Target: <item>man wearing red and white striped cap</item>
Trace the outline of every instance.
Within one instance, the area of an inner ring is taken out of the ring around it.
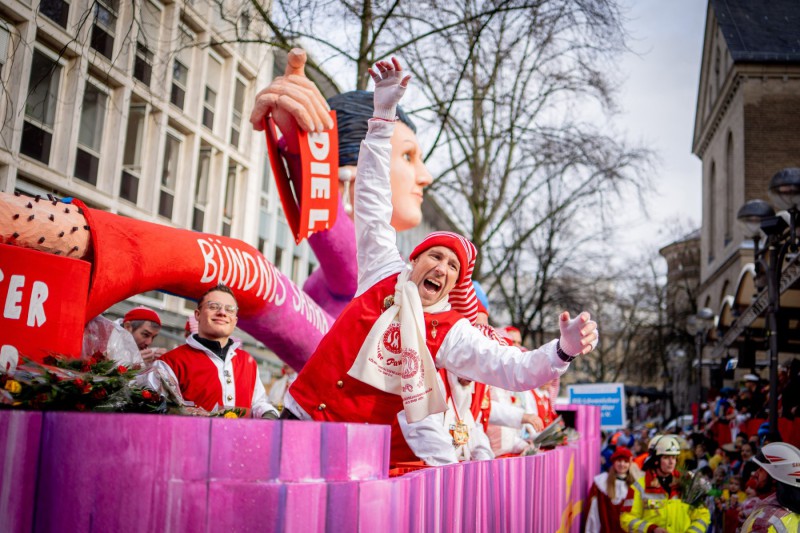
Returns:
[[[399,63],[378,62],[379,73],[369,70],[376,82],[374,115],[361,148],[358,163],[354,209],[358,255],[358,288],[354,300],[346,307],[300,373],[287,394],[282,417],[308,420],[361,422],[392,425],[391,463],[422,459],[430,465],[456,462],[453,438],[437,424],[422,421],[430,417],[442,417],[446,407],[446,395],[437,377],[437,367],[446,369],[459,377],[514,390],[530,390],[563,373],[576,356],[590,352],[597,341],[596,325],[585,312],[571,321],[568,312],[560,316],[561,338],[528,353],[488,338],[472,325],[477,315],[477,298],[470,281],[477,253],[473,244],[458,233],[433,232],[412,251],[408,266],[397,249],[395,231],[390,224],[392,209],[389,175],[396,104],[409,80],[401,76]]]

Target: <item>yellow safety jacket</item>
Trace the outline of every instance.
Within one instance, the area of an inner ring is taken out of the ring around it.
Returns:
[[[781,533],[795,533],[800,532],[800,514],[794,513],[778,504],[773,495],[770,501],[754,510],[749,516],[741,528],[741,532],[746,533],[756,532]]]
[[[623,503],[621,518],[621,525],[624,530],[629,532],[648,533],[660,527],[672,533],[705,533],[708,529],[710,522],[710,511],[702,506],[692,507],[681,501],[680,496],[674,488],[668,494],[661,486],[654,472],[648,469],[645,475],[636,481],[629,489],[626,499]],[[677,479],[679,472],[673,472],[673,478]]]

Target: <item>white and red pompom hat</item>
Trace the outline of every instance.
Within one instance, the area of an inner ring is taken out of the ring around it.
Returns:
[[[459,277],[455,286],[448,296],[452,309],[461,314],[474,325],[478,311],[478,300],[471,279],[477,255],[477,251],[473,243],[461,235],[451,232],[432,232],[415,247],[410,256],[411,261],[415,259],[426,250],[435,246],[443,246],[453,251],[458,258],[460,266]]]
[[[143,306],[135,307],[128,311],[123,318],[123,322],[136,321],[143,320],[152,322],[161,325],[161,321],[159,315],[153,310]]]

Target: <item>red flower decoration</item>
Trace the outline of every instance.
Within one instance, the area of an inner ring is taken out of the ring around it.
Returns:
[[[85,411],[86,409],[86,408],[85,404],[80,403],[76,403],[75,406],[78,411]]]
[[[88,394],[92,389],[92,385],[90,384],[86,384],[81,388],[81,392],[84,394]]]
[[[153,396],[153,395],[150,391],[146,390],[145,389],[142,393],[142,397],[146,400],[150,400]]]
[[[107,394],[106,390],[102,388],[97,388],[99,389],[95,389],[92,395],[95,399],[101,399],[106,398]]]
[[[122,374],[126,373],[128,369],[127,367],[123,365],[119,365],[117,369],[120,374]]]
[[[82,389],[85,384],[85,382],[81,379],[79,378],[74,380],[74,384],[78,387]]]

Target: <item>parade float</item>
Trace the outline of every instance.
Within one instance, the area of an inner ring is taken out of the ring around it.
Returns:
[[[85,350],[86,325],[116,302],[153,289],[195,300],[211,287],[223,282],[235,291],[239,307],[239,326],[299,370],[334,321],[335,307],[297,287],[254,248],[239,240],[135,220],[85,206],[80,200],[0,194],[0,292],[4,302],[0,323],[0,453],[0,529],[14,533],[34,531],[318,531],[580,531],[584,502],[600,461],[600,411],[591,406],[562,406],[559,411],[574,437],[532,455],[435,467],[413,465],[389,470],[390,428],[378,425],[239,419],[235,410],[214,416],[181,407],[164,388],[151,389],[135,379],[141,368],[120,363],[104,351]],[[283,186],[281,198],[296,240],[317,232],[310,242],[332,287],[350,299],[355,290],[353,270],[353,225],[339,201],[335,135],[297,133],[300,152],[293,175],[281,174],[274,138],[269,142],[274,172]]]
[[[565,406],[560,409],[581,437],[576,441],[532,456],[463,463],[444,467],[413,469],[397,477],[389,477],[389,427],[380,426],[145,414],[54,411],[41,404],[13,405],[13,401],[0,410],[0,445],[3,475],[0,481],[0,520],[4,531],[194,531],[221,528],[229,530],[320,531],[333,527],[344,530],[435,531],[475,530],[512,531],[579,531],[583,502],[600,463],[599,410],[589,406]],[[90,209],[80,203],[3,195],[2,207],[4,245],[0,243],[0,281],[4,302],[1,320],[3,373],[10,378],[26,358],[47,369],[53,355],[80,360],[84,323],[117,301],[155,287],[192,298],[223,277],[241,288],[241,311],[261,326],[285,304],[314,328],[314,303],[281,291],[282,275],[257,252],[236,240],[155,225]],[[85,217],[88,224],[66,222],[77,241],[68,245],[80,259],[15,245],[23,240],[43,243],[20,223],[39,217],[50,224],[57,215]],[[181,247],[189,259],[164,271],[167,259],[139,247],[143,231],[165,236],[165,246]],[[72,383],[83,368],[57,379],[62,388]],[[3,385],[6,399],[15,391],[7,378]]]

